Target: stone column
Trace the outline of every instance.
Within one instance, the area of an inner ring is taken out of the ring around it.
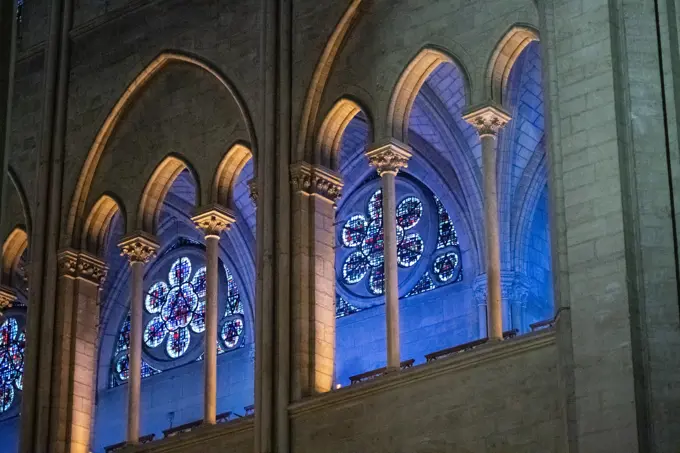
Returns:
[[[58,287],[56,304],[58,308],[54,334],[55,350],[51,385],[52,389],[50,409],[51,429],[54,434],[49,440],[49,451],[57,453],[89,453],[96,389],[95,383],[99,317],[99,294],[108,269],[105,263],[96,257],[85,252],[66,248],[58,253]]]
[[[297,162],[290,167],[292,190],[292,239],[293,273],[291,318],[293,327],[292,338],[292,377],[293,400],[298,400],[305,396],[329,391],[332,387],[334,375],[335,351],[335,202],[340,197],[342,185],[339,175],[319,165],[311,165],[305,162]]]
[[[510,116],[499,107],[491,105],[487,105],[473,109],[462,117],[476,128],[481,138],[484,182],[485,237],[487,286],[488,336],[490,340],[502,340],[503,325],[502,320],[499,230],[496,163],[497,133],[510,120]]]
[[[487,338],[488,333],[487,328],[487,282],[486,275],[480,275],[475,280],[473,286],[474,297],[478,312],[478,324],[479,338]]]
[[[219,242],[221,233],[229,228],[231,224],[235,222],[235,215],[228,210],[218,205],[213,205],[201,210],[192,219],[197,227],[204,232],[206,244],[206,297],[204,359],[204,424],[215,424],[216,420],[217,344],[218,338],[218,281],[219,269],[218,264]]]
[[[144,287],[143,289],[144,266],[155,253],[160,246],[151,235],[140,231],[125,237],[119,244],[122,256],[126,256],[129,260],[132,273],[131,292],[131,319],[130,342],[128,397],[127,444],[138,444],[139,438],[140,401],[142,349],[143,319]]]
[[[382,180],[383,214],[384,246],[384,265],[387,335],[387,371],[399,370],[400,366],[399,298],[398,289],[397,237],[396,222],[396,193],[395,178],[399,169],[407,167],[408,161],[412,155],[407,145],[392,140],[386,143],[371,147],[366,153],[370,165],[376,168]]]

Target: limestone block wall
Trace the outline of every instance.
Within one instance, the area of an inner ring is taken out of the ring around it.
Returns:
[[[541,337],[518,339],[503,345],[479,349],[455,358],[446,359],[376,381],[334,391],[319,398],[295,404],[292,408],[292,452],[326,451],[337,453],[354,453],[364,451],[411,453],[454,451],[498,453],[512,451],[529,453],[564,452],[566,447],[563,435],[557,379],[557,352],[552,333]]]

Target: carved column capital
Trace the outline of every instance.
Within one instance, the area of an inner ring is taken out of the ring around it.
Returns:
[[[487,305],[487,281],[486,274],[482,274],[477,276],[473,283],[473,291],[475,302],[479,305]]]
[[[332,202],[337,201],[341,196],[343,184],[340,176],[336,173],[320,165],[311,165],[303,161],[292,164],[290,168],[291,185],[294,192],[305,192],[323,197]]]
[[[196,224],[197,228],[203,231],[206,237],[211,236],[215,236],[219,238],[222,232],[229,229],[231,224],[235,223],[236,219],[234,213],[220,205],[214,204],[200,210],[198,214],[192,217],[192,221]]]
[[[467,111],[463,116],[464,120],[476,128],[480,136],[490,135],[495,137],[502,128],[511,120],[511,116],[499,106],[489,104],[487,105],[475,107]]]
[[[249,194],[251,199],[255,205],[257,205],[258,197],[257,185],[257,181],[254,177],[253,179],[249,180],[247,184],[248,184]]]
[[[413,156],[409,146],[392,139],[384,143],[380,143],[372,146],[365,154],[368,159],[371,166],[375,167],[381,176],[385,173],[392,173],[396,175],[399,170],[408,166],[408,160]]]
[[[124,237],[118,245],[121,251],[121,256],[126,256],[131,263],[136,262],[146,263],[154,256],[159,247],[158,243],[154,237],[142,231],[139,231]]]
[[[14,290],[10,287],[4,285],[0,285],[0,315],[6,308],[11,308],[16,300],[16,294]]]

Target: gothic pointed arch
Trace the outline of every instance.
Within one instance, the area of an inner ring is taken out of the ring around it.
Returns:
[[[13,271],[14,271],[28,245],[28,236],[26,230],[21,227],[15,227],[5,240],[2,247],[2,285],[11,286],[12,282]]]
[[[200,181],[196,172],[190,164],[182,157],[176,154],[169,155],[160,162],[146,184],[139,204],[136,228],[150,233],[154,233],[156,229],[159,214],[164,201],[167,194],[176,179],[184,170],[188,170],[192,175],[197,186],[200,187]],[[201,206],[201,199],[196,199],[195,206]],[[196,190],[197,198],[200,198],[200,190]]]
[[[173,62],[180,62],[195,66],[211,74],[228,92],[236,103],[241,117],[244,122],[247,135],[255,153],[256,147],[256,140],[254,128],[251,116],[247,109],[242,97],[232,82],[227,79],[219,70],[209,63],[195,56],[172,51],[162,53],[143,69],[122,94],[110,112],[96,136],[90,149],[80,174],[71,203],[66,228],[66,243],[70,245],[79,244],[81,240],[84,213],[92,183],[100,160],[117,125],[138,94],[164,67]]]
[[[253,155],[251,150],[248,144],[239,142],[235,144],[229,149],[220,163],[215,174],[211,194],[211,202],[221,205],[230,209],[235,209],[234,196],[234,189],[240,174],[248,162],[252,159]]]
[[[339,171],[340,165],[340,154],[341,146],[345,130],[352,120],[361,112],[367,117],[367,110],[355,101],[346,97],[341,97],[333,106],[326,116],[319,130],[317,141],[315,157],[315,163],[319,164],[334,171]],[[372,142],[370,129],[369,132],[369,142]]]
[[[503,36],[496,46],[488,63],[486,78],[486,83],[487,97],[499,105],[506,105],[506,93],[507,83],[512,69],[515,62],[524,49],[532,42],[539,39],[538,31],[532,26],[518,24],[511,27]]]
[[[363,0],[352,0],[327,43],[315,70],[308,90],[300,125],[296,155],[294,161],[314,161],[310,155],[313,149],[313,133],[324,90],[336,58],[350,30],[360,15],[360,7]]]
[[[83,238],[83,249],[92,254],[98,256],[102,256],[106,244],[106,240],[108,236],[109,228],[114,217],[117,213],[121,213],[123,221],[126,219],[125,212],[121,203],[114,194],[103,194],[97,201],[92,208],[86,220]]]
[[[32,229],[32,220],[30,210],[30,206],[23,186],[21,183],[17,174],[10,164],[8,167],[8,175],[11,182],[15,190],[23,212],[23,218],[25,227],[28,235]]]
[[[457,67],[463,75],[466,95],[466,99],[470,100],[470,78],[464,66],[451,54],[433,46],[429,46],[422,49],[411,61],[401,75],[392,94],[388,109],[387,124],[387,131],[396,139],[406,143],[408,142],[409,119],[413,105],[423,85],[432,72],[443,63],[448,63]]]

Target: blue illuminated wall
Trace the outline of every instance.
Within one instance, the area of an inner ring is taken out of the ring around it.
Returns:
[[[252,163],[248,162],[237,180],[234,191],[237,222],[220,242],[220,259],[230,268],[242,296],[246,320],[245,341],[242,347],[217,355],[217,414],[228,411],[243,416],[245,407],[254,403],[254,260],[253,256],[255,211],[252,201],[248,198],[247,183],[252,176]],[[108,246],[108,262],[111,268],[102,293],[102,333],[98,369],[93,452],[102,453],[105,447],[125,440],[127,413],[127,384],[111,387],[110,380],[113,347],[121,325],[129,309],[129,270],[125,258],[120,257],[116,245],[123,232],[123,226],[118,215],[113,224]],[[192,362],[143,379],[141,386],[141,404],[140,435],[155,433],[157,438],[161,438],[163,429],[203,419],[204,377],[204,361]],[[159,238],[162,246],[158,256],[163,257],[164,250],[175,246],[179,237],[193,242],[203,243],[202,236],[189,219],[194,210],[195,186],[188,173],[184,171],[176,180],[167,196],[159,222]],[[155,282],[153,262],[146,267],[145,288]],[[182,255],[187,246],[181,246],[171,253]]]
[[[458,69],[450,64],[442,64],[433,71],[416,98],[410,117],[409,140],[414,156],[409,163],[408,174],[425,185],[442,200],[454,219],[461,245],[462,258],[465,271],[462,281],[407,298],[402,284],[408,277],[400,270],[400,331],[402,360],[413,358],[422,364],[425,354],[479,338],[484,332],[485,319],[475,298],[475,288],[484,286],[483,207],[481,149],[476,131],[461,119],[466,104],[464,79]],[[506,106],[513,119],[499,136],[498,171],[505,329],[516,327],[522,332],[529,332],[529,324],[552,317],[553,309],[547,179],[540,47],[537,42],[528,45],[515,63],[508,82]],[[347,385],[351,376],[386,365],[385,312],[383,304],[337,318],[336,382]],[[349,211],[362,209],[346,205],[365,182],[376,176],[362,155],[367,146],[370,127],[366,115],[360,114],[347,126],[340,151],[340,165],[345,185],[343,198],[338,207],[337,226],[339,234]],[[521,299],[523,314],[518,325],[513,325],[509,305]],[[342,280],[342,263],[336,261],[336,275]]]

